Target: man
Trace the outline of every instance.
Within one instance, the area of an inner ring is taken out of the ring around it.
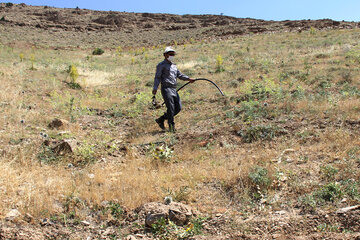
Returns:
[[[166,47],[164,53],[164,60],[157,65],[156,72],[154,80],[153,95],[156,95],[159,84],[161,83],[161,93],[165,102],[167,108],[167,112],[159,118],[155,120],[161,129],[165,130],[164,123],[166,119],[168,122],[170,132],[175,132],[174,116],[178,114],[181,110],[181,103],[180,98],[176,90],[177,82],[177,78],[188,81],[194,82],[194,80],[183,74],[179,71],[174,63],[174,58],[176,54],[175,50],[171,47]]]

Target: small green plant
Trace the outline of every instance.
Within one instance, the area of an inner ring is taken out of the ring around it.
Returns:
[[[224,72],[225,70],[225,68],[223,66],[223,57],[221,55],[217,55],[216,62],[216,73]]]
[[[173,222],[167,219],[162,218],[157,221],[156,223],[151,226],[151,230],[153,234],[157,239],[168,240],[183,240],[188,239],[193,236],[202,234],[203,227],[204,221],[205,223],[206,218],[200,217],[199,218],[193,219],[192,219],[188,225],[184,227],[178,226]]]
[[[69,71],[69,75],[71,79],[70,83],[68,85],[71,87],[69,88],[76,89],[81,89],[81,88],[80,84],[76,82],[79,76],[78,70],[77,69],[75,65],[70,65],[69,68],[68,73]]]
[[[306,213],[314,213],[317,205],[317,202],[313,195],[309,194],[304,196],[303,196],[299,198],[299,202],[303,212]]]
[[[95,146],[94,144],[90,144],[87,142],[83,142],[81,146],[76,149],[75,151],[78,156],[82,158],[81,161],[84,164],[93,162],[95,159]]]
[[[31,67],[30,70],[34,70],[33,71],[37,69],[34,67],[35,60],[35,56],[33,53],[30,58],[31,63]]]
[[[105,51],[100,48],[96,48],[92,53],[92,55],[102,55],[104,52]]]
[[[316,197],[317,198],[319,202],[334,202],[342,197],[343,193],[341,189],[341,188],[340,184],[335,183],[335,181],[324,186],[319,189],[314,193],[314,197]]]
[[[249,174],[248,176],[252,184],[260,187],[261,188],[266,188],[270,185],[271,181],[268,175],[268,170],[265,168],[259,166],[255,166]]]
[[[170,162],[173,154],[173,150],[166,145],[158,146],[152,145],[152,146],[150,151],[155,160],[159,160],[162,162]]]
[[[22,53],[19,54],[20,62],[23,62],[24,60],[24,54]]]
[[[251,188],[251,192],[252,198],[253,198],[257,201],[262,199],[266,193],[271,184],[271,180],[269,176],[268,170],[262,167],[258,166],[256,166],[249,172],[248,177],[250,182]]]
[[[73,113],[74,107],[74,102],[75,98],[73,97],[71,97],[69,103],[69,112],[70,120],[71,122],[75,122],[75,118]]]
[[[336,225],[332,225],[324,223],[319,225],[318,225],[317,229],[319,230],[317,231],[324,232],[340,232],[340,226]]]
[[[119,57],[122,56],[123,50],[121,46],[118,46],[116,49],[116,53]]]
[[[313,27],[311,27],[309,31],[311,35],[315,35],[316,33],[316,29]]]
[[[190,197],[191,189],[187,186],[182,186],[177,190],[173,190],[169,188],[167,189],[163,189],[163,190],[166,195],[167,196],[171,197],[174,201],[179,202],[188,202]]]
[[[336,168],[331,165],[327,165],[325,166],[321,166],[320,168],[320,172],[322,175],[326,180],[333,180],[336,174],[338,173],[339,169]]]
[[[59,162],[60,158],[61,159],[59,155],[54,152],[51,148],[52,147],[47,146],[43,144],[41,147],[43,149],[38,153],[37,157],[40,162],[47,164],[51,164]]]
[[[110,202],[107,207],[107,210],[111,211],[110,212],[110,213],[114,218],[119,219],[123,218],[124,214],[125,213],[123,209],[120,205],[119,203],[114,202]]]

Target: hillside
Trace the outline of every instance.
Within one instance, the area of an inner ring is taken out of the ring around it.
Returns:
[[[360,30],[357,23],[336,22],[329,20],[272,22],[250,19],[239,19],[222,16],[178,16],[166,14],[114,13],[75,9],[62,9],[2,4],[0,31],[0,112],[0,239],[192,239],[196,240],[249,239],[360,239]],[[179,91],[184,108],[175,119],[177,130],[175,134],[160,130],[154,120],[164,112],[161,96],[157,95],[158,106],[152,106],[152,86],[156,66],[163,58],[164,43],[171,43],[177,51],[176,64],[182,72],[194,78],[212,79],[225,92],[223,97],[210,83],[198,81]],[[166,30],[166,26],[190,26],[192,22],[197,27]],[[94,47],[102,47],[106,51],[100,55],[93,55]],[[266,30],[255,34],[249,30],[256,26]],[[226,20],[226,24],[216,24]]]
[[[328,19],[320,20],[285,21],[268,21],[245,18],[239,18],[217,15],[182,15],[139,13],[115,12],[96,11],[83,9],[63,9],[44,6],[38,7],[22,4],[14,5],[2,3],[0,7],[0,28],[2,32],[9,32],[5,36],[1,35],[0,41],[10,43],[15,40],[40,44],[44,46],[59,47],[73,46],[82,48],[91,47],[144,47],[168,44],[173,44],[175,39],[180,45],[194,40],[223,39],[249,34],[286,32],[299,32],[308,30],[312,27],[318,29],[352,29],[360,27],[358,22],[339,22]]]

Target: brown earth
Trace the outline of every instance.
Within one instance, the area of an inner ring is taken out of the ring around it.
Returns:
[[[19,41],[34,43],[54,47],[77,46],[82,48],[87,47],[117,47],[152,46],[166,44],[174,44],[174,40],[180,44],[195,40],[226,38],[247,34],[283,32],[288,31],[296,31],[300,32],[311,28],[320,29],[352,29],[360,26],[357,22],[334,21],[329,19],[316,20],[282,21],[269,21],[247,18],[238,18],[220,15],[182,15],[164,14],[97,11],[84,9],[66,9],[43,6],[30,6],[23,4],[10,4],[0,3],[0,30],[12,33],[1,37],[0,40],[4,43]]]

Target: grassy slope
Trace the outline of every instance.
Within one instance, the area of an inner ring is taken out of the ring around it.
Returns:
[[[1,205],[0,216],[4,216],[12,207],[31,214],[36,218],[74,211],[78,219],[85,219],[88,213],[82,209],[95,206],[105,200],[112,201],[117,200],[123,207],[132,209],[150,201],[160,201],[169,193],[177,200],[186,202],[205,214],[224,213],[234,216],[234,226],[240,226],[243,220],[259,212],[265,216],[281,210],[291,211],[297,209],[307,213],[338,208],[359,203],[360,151],[359,126],[360,64],[359,30],[338,30],[332,31],[254,35],[219,42],[199,42],[178,46],[177,62],[179,69],[193,77],[205,77],[216,81],[227,96],[222,98],[210,84],[200,82],[189,86],[181,93],[184,109],[176,118],[178,133],[174,135],[159,132],[153,120],[165,109],[150,110],[151,88],[156,64],[162,60],[162,49],[141,49],[130,51],[108,51],[102,56],[92,56],[90,50],[56,50],[40,48],[27,48],[21,45],[0,46],[0,78],[2,85],[0,92],[1,125],[0,194]],[[73,155],[56,158],[42,146],[41,132],[46,132],[51,139],[75,139],[79,144]],[[71,81],[66,70],[74,63],[80,75],[77,81],[83,88],[79,90],[70,89],[64,81]],[[49,130],[46,125],[55,117],[73,121],[64,130]],[[224,72],[216,72],[218,54],[222,56]],[[68,205],[75,198],[84,201],[83,205]],[[171,149],[162,148],[158,142],[162,142]],[[67,167],[70,162],[75,168]],[[33,62],[35,69],[30,71]]]

